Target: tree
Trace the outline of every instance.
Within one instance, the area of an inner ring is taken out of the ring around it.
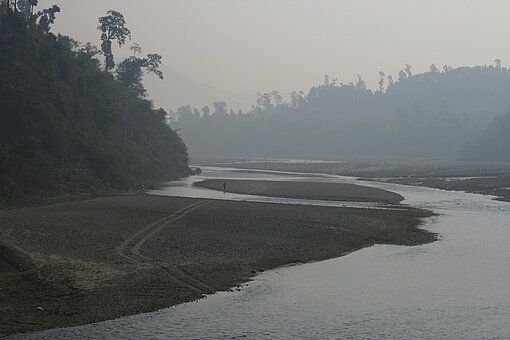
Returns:
[[[210,115],[210,110],[208,106],[206,104],[201,110],[204,118],[205,117],[206,117]]]
[[[136,57],[129,57],[120,63],[117,68],[117,80],[138,96],[142,97],[146,95],[146,91],[142,83],[142,79],[143,73],[142,69],[144,60]]]
[[[323,86],[328,87],[330,86],[330,80],[328,75],[324,75],[324,77]]]
[[[269,111],[273,109],[274,108],[272,104],[273,97],[272,93],[268,93],[260,94],[262,93],[257,93],[257,105],[263,109],[261,110],[267,110]]]
[[[405,70],[400,70],[399,73],[399,81],[401,81],[407,78],[407,76],[405,72],[403,71]]]
[[[9,8],[9,0],[0,0],[0,16],[3,20],[3,17],[7,15],[7,12]]]
[[[275,90],[276,91],[272,91],[271,94],[275,103],[275,107],[276,106],[280,105],[283,101],[283,97],[279,94],[279,92]]]
[[[406,64],[405,71],[408,78],[411,78],[412,77],[412,73],[411,70],[412,66],[408,64]]]
[[[499,70],[501,70],[501,59],[496,59],[495,61],[496,65],[496,69]]]
[[[304,104],[306,100],[304,94],[304,92],[302,91],[296,92],[298,91],[293,91],[291,94],[291,106],[292,108],[296,108]]]
[[[227,114],[227,106],[225,102],[223,101],[214,101],[213,105],[214,105],[215,110],[214,114],[218,114],[225,115]]]
[[[366,84],[364,80],[363,80],[359,74],[357,76],[357,81],[355,85],[356,89],[360,89],[365,90],[366,88]]]
[[[0,7],[6,7],[2,9],[3,14],[5,14],[6,15],[9,9],[11,9],[13,6],[13,1],[11,0],[0,0]]]
[[[50,25],[53,24],[56,18],[56,13],[60,12],[60,8],[56,5],[53,5],[53,6],[37,13],[36,17],[39,18],[39,26],[43,32],[48,33],[50,30]]]
[[[378,83],[379,87],[379,92],[382,93],[383,93],[384,83],[386,75],[384,75],[386,74],[382,71],[379,72],[380,79]]]
[[[68,36],[60,34],[57,35],[57,40],[65,49],[70,51],[74,53],[77,53],[79,49],[80,45],[80,43],[72,38]]]
[[[71,38],[46,32],[58,10],[54,7],[44,11],[40,7],[41,15],[27,18],[11,6],[5,19],[0,15],[0,201],[12,197],[18,202],[24,202],[25,194],[45,192],[49,195],[69,189],[74,190],[73,181],[81,176],[78,172],[65,170],[65,178],[56,179],[55,174],[62,173],[62,169],[79,169],[87,174],[87,180],[80,189],[97,190],[99,184],[104,187],[133,188],[140,184],[188,174],[186,148],[179,136],[165,124],[166,113],[160,109],[154,109],[151,102],[137,97],[106,73],[96,60],[89,57],[95,53],[93,45],[81,45]],[[148,56],[146,66],[150,69],[157,67],[159,58]],[[48,24],[45,28],[39,27],[39,19]]]
[[[161,61],[161,56],[157,54],[148,54],[146,58],[140,58],[133,56],[130,57],[121,62],[117,68],[117,80],[119,81],[139,97],[143,97],[146,95],[146,91],[142,83],[142,77],[144,74],[144,69],[148,73],[154,73],[159,79],[163,79],[163,75],[159,68]]]
[[[186,106],[182,105],[177,110],[177,115],[178,119],[188,119],[193,118],[193,112],[191,106],[187,105]]]
[[[98,19],[100,24],[97,28],[102,32],[101,37],[102,42],[101,46],[101,50],[105,58],[105,72],[107,73],[115,67],[115,64],[112,49],[112,42],[116,40],[120,48],[124,45],[127,38],[131,39],[131,31],[125,27],[125,20],[122,14],[113,10],[109,10],[107,15]]]
[[[144,58],[145,62],[143,66],[147,71],[147,72],[154,73],[159,79],[163,79],[163,74],[159,69],[160,64],[161,66],[161,59],[162,59],[161,55],[157,54],[148,54],[146,58]]]
[[[34,7],[38,5],[38,0],[19,0],[17,4],[19,11],[27,18],[32,17],[34,14]]]
[[[78,54],[85,55],[91,58],[92,58],[101,52],[99,50],[96,46],[89,42],[87,42],[79,47],[78,50]]]
[[[140,45],[138,43],[134,42],[132,46],[130,47],[130,50],[134,51],[133,52],[133,56],[136,56],[136,54],[140,54],[142,53],[142,49]]]
[[[160,109],[154,110],[152,111],[154,116],[155,117],[157,121],[164,122],[168,119],[166,118],[170,115],[162,108],[158,108]]]
[[[443,72],[446,73],[452,70],[452,67],[447,65],[444,65],[443,68]]]

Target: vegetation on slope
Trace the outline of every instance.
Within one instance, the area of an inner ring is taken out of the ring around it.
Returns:
[[[467,145],[461,155],[462,159],[471,161],[494,162],[501,162],[510,163],[510,133],[510,112],[504,115],[498,116],[489,126],[479,139]]]
[[[179,136],[165,123],[166,113],[163,109],[154,109],[151,102],[131,90],[128,84],[119,81],[111,74],[100,69],[99,61],[93,57],[99,52],[89,44],[81,45],[68,37],[49,33],[49,26],[52,22],[50,14],[26,15],[3,6],[0,19],[0,199],[23,201],[31,196],[50,195],[58,193],[113,188],[126,189],[157,181],[183,176],[189,174],[187,151]],[[140,79],[141,74],[134,72],[134,82]],[[145,59],[135,58],[137,62]]]
[[[428,73],[413,74],[409,65],[399,73],[399,79],[395,80],[381,72],[380,88],[375,91],[368,89],[360,76],[355,83],[345,84],[326,78],[323,84],[313,88],[306,94],[302,92],[293,92],[288,103],[277,91],[260,94],[256,105],[246,115],[227,110],[225,103],[216,102],[213,111],[206,107],[200,112],[184,105],[177,112],[178,119],[173,123],[176,128],[183,128],[182,136],[194,156],[216,156],[315,157],[324,158],[349,155],[407,157],[419,158],[456,159],[466,144],[478,138],[495,117],[510,110],[510,70],[501,66],[498,59],[494,65],[456,68],[444,67],[441,71],[432,64]]]

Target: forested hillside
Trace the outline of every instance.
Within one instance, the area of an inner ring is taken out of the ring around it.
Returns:
[[[94,57],[99,51],[90,44],[80,44],[66,36],[56,36],[49,31],[58,10],[57,6],[34,14],[32,8],[17,12],[2,6],[0,18],[0,198],[4,200],[25,200],[31,196],[112,188],[134,188],[157,181],[189,175],[187,150],[180,138],[165,122],[166,112],[161,109],[154,109],[151,102],[144,99],[144,90],[139,81],[141,77],[140,66],[150,68],[151,54],[146,59],[132,57],[120,64],[116,75],[100,67],[100,62]]]
[[[504,115],[498,116],[490,126],[486,130],[479,139],[467,144],[461,155],[461,159],[470,161],[493,162],[510,163],[510,112]]]
[[[441,70],[432,64],[429,72],[414,75],[409,64],[400,72],[397,80],[380,72],[380,88],[374,91],[367,88],[360,76],[355,83],[344,84],[326,77],[323,84],[313,88],[306,94],[302,92],[292,92],[290,102],[284,102],[282,96],[277,92],[259,94],[257,105],[249,112],[241,115],[229,110],[224,102],[216,102],[214,110],[194,110],[190,107],[182,106],[177,113],[177,120],[172,124],[176,128],[182,128],[182,135],[193,156],[214,155],[229,156],[278,156],[335,158],[346,155],[385,156],[446,159],[457,159],[462,151],[479,138],[495,118],[510,110],[510,71],[497,59],[495,65],[454,68],[446,66]]]

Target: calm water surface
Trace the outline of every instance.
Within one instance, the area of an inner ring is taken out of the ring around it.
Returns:
[[[392,184],[367,182],[362,184],[391,190],[405,196],[405,204],[432,209],[442,215],[428,220],[424,228],[441,233],[442,239],[432,244],[414,247],[380,245],[358,251],[338,259],[283,268],[263,273],[239,291],[228,293],[218,293],[196,302],[181,305],[156,312],[73,328],[55,330],[33,335],[27,338],[85,338],[96,339],[119,338],[183,339],[222,338],[265,338],[286,339],[290,338],[397,339],[510,339],[510,204],[491,200],[487,196]],[[173,183],[158,194],[227,199],[264,201],[264,197],[251,197],[229,194],[191,187],[192,182],[206,178],[237,178],[300,181],[355,182],[353,178],[326,175],[237,171],[232,169],[206,168],[201,176]],[[316,201],[307,201],[294,204],[316,204]]]

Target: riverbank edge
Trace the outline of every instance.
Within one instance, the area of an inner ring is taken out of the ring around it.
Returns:
[[[493,200],[505,202],[510,202],[510,193],[504,192],[505,193],[499,192],[502,188],[480,188],[480,185],[485,185],[490,182],[494,178],[481,178],[477,179],[480,184],[476,185],[464,185],[467,183],[458,183],[468,181],[470,180],[460,180],[453,183],[452,182],[444,179],[439,179],[432,177],[426,178],[424,183],[422,178],[411,179],[405,178],[398,178],[385,180],[370,178],[363,178],[361,177],[358,179],[366,181],[375,181],[383,183],[390,183],[413,186],[431,188],[449,191],[466,192],[464,193],[478,194],[487,196],[491,196]]]
[[[408,168],[404,165],[398,164],[390,166],[389,170],[383,167],[378,169],[377,163],[369,163],[367,171],[367,164],[358,165],[338,162],[301,164],[270,162],[272,163],[251,163],[246,161],[237,164],[235,161],[221,162],[208,161],[204,162],[199,161],[195,163],[201,166],[211,166],[230,167],[247,171],[292,172],[307,174],[320,174],[352,177],[360,181],[390,183],[451,191],[455,191],[492,196],[494,200],[510,202],[510,165],[492,164],[476,164],[466,169],[462,167],[456,171],[455,166],[450,167],[442,165],[439,170],[431,169],[420,170],[416,167]],[[489,166],[488,172],[482,174],[479,167]],[[423,171],[433,174],[415,174]],[[458,177],[458,180],[450,180],[451,177]]]
[[[9,244],[3,243],[1,254],[9,254],[4,256],[7,261],[22,279],[31,281],[36,285],[42,287],[49,287],[53,290],[55,282],[52,282],[50,285],[33,272],[35,266],[30,264],[26,257],[15,248],[11,247]],[[66,322],[64,319],[58,320],[53,324],[48,324],[41,327],[27,327],[26,331],[29,332],[55,328],[65,327],[102,321],[109,320],[139,313],[121,313],[118,315],[101,317],[88,320],[82,320],[78,322]],[[354,247],[340,254],[336,253],[332,253],[324,257],[303,261],[295,262],[279,263],[274,266],[269,265],[265,265],[264,269],[276,269],[283,266],[320,261],[344,256],[358,250],[378,244],[379,243],[372,243],[358,247]],[[175,303],[160,305],[156,304],[142,312],[150,312],[203,298],[205,294],[197,294],[179,298]],[[248,276],[238,277],[234,280],[231,280],[227,287],[221,287],[213,292],[231,290],[249,281],[259,272],[255,270],[251,272]],[[417,217],[420,221],[415,225],[409,228],[420,229],[424,225],[424,219],[436,215],[429,211],[416,209],[417,214],[422,216]],[[415,245],[428,243],[437,240],[437,235],[429,232],[434,237],[432,238],[412,245]],[[2,332],[1,336],[6,336],[16,334],[20,332],[8,332]],[[384,242],[383,244],[390,244],[401,245],[401,243]],[[63,287],[58,288],[67,290],[69,284],[66,283]],[[335,209],[350,209],[348,208],[332,208]],[[78,300],[84,297],[80,294]],[[79,201],[68,204],[81,203]],[[155,196],[151,198],[157,199]]]
[[[337,183],[303,182],[255,180],[233,179],[208,179],[193,183],[193,185],[199,187],[217,191],[221,191],[238,194],[244,194],[269,197],[332,201],[373,202],[393,205],[398,206],[400,202],[404,200],[403,196],[387,190],[373,188],[366,186],[348,183]]]

